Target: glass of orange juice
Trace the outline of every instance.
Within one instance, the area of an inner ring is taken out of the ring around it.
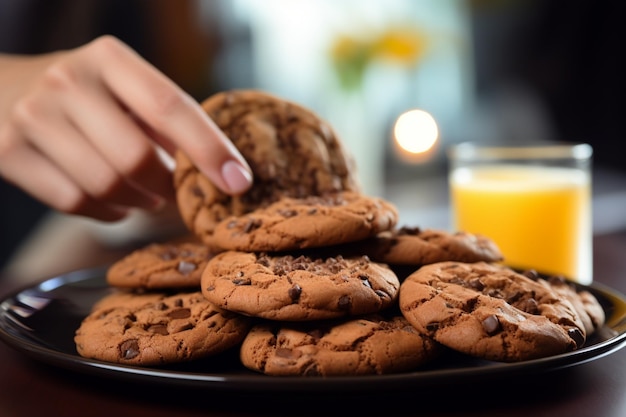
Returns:
[[[492,146],[467,143],[462,143],[449,148],[449,179],[452,229],[485,235],[493,240],[500,248],[504,257],[504,263],[516,269],[534,269],[542,274],[560,275],[583,284],[590,284],[592,280],[592,247],[591,170],[592,148],[587,144],[550,144],[515,146]]]

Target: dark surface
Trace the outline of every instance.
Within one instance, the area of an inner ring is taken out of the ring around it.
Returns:
[[[241,365],[237,349],[231,349],[223,354],[201,360],[164,367],[135,367],[102,362],[81,357],[77,353],[73,339],[74,333],[95,302],[109,294],[112,288],[106,284],[104,267],[77,271],[55,277],[19,291],[3,300],[0,306],[0,339],[34,359],[69,370],[125,382],[160,385],[164,388],[190,388],[213,391],[218,390],[251,394],[263,393],[270,395],[289,393],[339,393],[343,394],[388,393],[406,389],[448,387],[458,384],[482,383],[522,376],[535,375],[589,362],[614,352],[626,345],[626,296],[597,285],[585,288],[593,292],[605,310],[606,324],[587,340],[583,347],[575,351],[549,357],[515,363],[501,363],[481,360],[447,350],[436,360],[416,371],[379,376],[318,378],[304,377],[274,378],[250,371]]]
[[[305,392],[268,392],[210,390],[193,386],[172,386],[168,384],[137,381],[73,371],[37,360],[5,343],[0,343],[0,416],[44,415],[49,416],[99,416],[122,415],[145,416],[282,416],[345,415],[346,411],[366,416],[380,415],[483,416],[550,416],[554,415],[620,417],[626,416],[626,348],[578,366],[551,371],[514,374],[509,377],[484,378],[479,381],[452,381],[446,386],[405,385],[379,391],[343,389]],[[626,289],[624,270],[626,266],[626,231],[596,237],[594,252],[596,282],[623,293]],[[2,299],[16,292],[17,288],[2,288]],[[92,301],[87,294],[83,301],[87,305]]]

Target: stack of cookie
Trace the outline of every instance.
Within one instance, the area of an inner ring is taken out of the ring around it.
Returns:
[[[474,356],[500,361],[517,361],[565,352],[582,346],[587,335],[603,323],[603,310],[590,293],[581,294],[562,281],[558,284],[495,265],[504,258],[495,244],[486,237],[413,227],[398,227],[398,213],[392,202],[363,194],[356,179],[356,167],[329,125],[305,108],[261,92],[244,90],[217,94],[204,101],[203,108],[233,142],[251,166],[256,182],[251,190],[240,196],[227,196],[202,175],[185,154],[178,152],[174,178],[180,215],[194,237],[194,241],[155,243],[139,250],[111,266],[107,275],[108,284],[119,290],[97,304],[75,334],[78,354],[107,361],[140,365],[156,365],[192,360],[238,347],[243,366],[268,375],[348,375],[381,374],[413,370],[433,360],[446,347]]]

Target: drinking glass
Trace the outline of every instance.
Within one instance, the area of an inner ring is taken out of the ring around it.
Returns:
[[[451,204],[451,225],[456,230],[481,234],[491,238],[500,248],[504,257],[503,263],[517,269],[532,269],[548,275],[560,275],[583,284],[590,284],[592,280],[592,229],[591,176],[592,146],[582,143],[572,144],[566,143],[513,146],[491,146],[472,143],[462,143],[448,148],[450,198]]]

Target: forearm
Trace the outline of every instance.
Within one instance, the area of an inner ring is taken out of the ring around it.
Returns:
[[[60,211],[89,216],[106,221],[117,220],[127,215],[130,208],[156,209],[165,201],[174,199],[171,172],[158,153],[157,145],[172,155],[179,149],[194,158],[193,162],[221,189],[231,194],[244,193],[253,181],[249,166],[229,140],[196,102],[171,80],[122,42],[112,36],[103,36],[81,47],[71,50],[36,56],[20,56],[0,55],[0,176],[29,192],[43,202]]]

